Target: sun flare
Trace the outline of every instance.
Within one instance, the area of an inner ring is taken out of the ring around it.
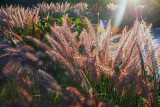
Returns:
[[[126,8],[128,0],[123,0],[121,4],[119,9],[116,14],[115,20],[114,23],[115,21],[114,27],[118,27],[120,24],[123,18]]]

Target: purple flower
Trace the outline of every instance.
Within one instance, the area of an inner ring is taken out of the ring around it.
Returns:
[[[93,44],[94,43],[90,42],[90,46],[93,46]]]

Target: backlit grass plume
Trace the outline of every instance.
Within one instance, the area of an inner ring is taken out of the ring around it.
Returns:
[[[27,37],[32,41],[41,46],[50,57],[53,61],[58,61],[62,65],[69,70],[71,75],[74,77],[78,74],[78,78],[81,70],[87,75],[90,74],[93,80],[96,81],[99,79],[100,75],[106,75],[114,80],[115,87],[117,91],[126,91],[134,86],[138,89],[136,93],[138,95],[142,95],[145,100],[146,104],[150,106],[155,106],[155,99],[154,101],[155,96],[152,90],[153,87],[157,87],[157,79],[159,67],[158,54],[160,54],[154,51],[156,50],[155,43],[152,38],[150,31],[151,27],[147,27],[145,23],[136,21],[132,30],[126,32],[125,28],[121,35],[113,36],[111,34],[111,23],[109,22],[105,30],[100,33],[100,35],[96,35],[96,33],[93,28],[91,22],[86,18],[88,26],[87,30],[83,30],[79,37],[80,41],[76,40],[76,33],[72,33],[70,29],[67,25],[67,15],[62,26],[55,26],[52,30],[52,36],[46,35],[46,37],[50,42],[50,46],[47,45],[32,37]],[[80,46],[84,46],[82,54],[79,50]],[[149,76],[153,78],[149,82],[148,77]],[[120,42],[115,42],[118,38]]]
[[[60,12],[64,13],[72,7],[70,4],[70,3],[67,2],[63,4],[64,3],[60,4],[62,3],[58,3],[54,4],[52,1],[50,4],[44,2],[40,4],[38,4],[36,8],[40,8],[40,12],[54,13],[56,13]]]
[[[0,25],[1,30],[5,29],[6,30],[10,30],[14,28],[15,29],[21,28],[25,28],[27,26],[32,26],[34,22],[35,24],[39,22],[39,18],[38,13],[39,15],[39,9],[34,9],[26,8],[19,6],[13,6],[11,5],[4,8],[5,7],[2,7],[0,9],[0,23],[1,27]]]
[[[64,14],[68,13],[69,15],[70,12],[78,14],[82,11],[84,11],[88,9],[87,6],[88,8],[88,4],[87,3],[83,3],[81,2],[74,5],[72,5],[72,4],[67,2],[63,3],[55,3],[51,2],[50,4],[44,2],[42,3],[41,3],[36,6],[35,7],[35,8],[39,8],[40,10],[40,14],[44,14],[42,13],[44,12],[52,14],[56,14],[59,13]]]
[[[47,73],[45,72],[44,72],[48,66],[42,59],[46,57],[44,53],[40,52],[36,52],[33,48],[29,46],[24,44],[18,45],[14,48],[8,45],[4,44],[0,44],[0,74],[4,76],[4,78],[7,78],[15,80],[18,84],[23,86],[24,87],[28,86],[28,87],[33,85],[34,83],[34,81],[30,80],[26,80],[30,74],[39,84],[40,84],[49,91],[49,89],[51,90],[55,90],[59,93],[61,93],[61,88],[57,83],[55,79]]]
[[[7,35],[0,43],[0,73],[6,78],[13,78],[21,85],[20,81],[24,80],[26,73],[32,74],[35,80],[46,89],[48,93],[55,92],[64,97],[65,101],[59,105],[77,106],[106,105],[109,103],[120,104],[117,102],[111,100],[105,103],[101,101],[101,94],[107,95],[104,93],[97,93],[100,91],[95,88],[103,76],[111,80],[109,89],[100,89],[110,93],[112,92],[118,95],[130,104],[130,102],[125,97],[129,91],[134,89],[133,95],[137,104],[139,102],[138,98],[140,97],[144,104],[148,106],[156,106],[158,100],[157,95],[159,88],[159,80],[160,52],[159,46],[155,40],[153,40],[151,32],[151,25],[147,26],[145,22],[135,21],[133,29],[128,30],[125,27],[122,34],[113,35],[111,24],[111,21],[109,21],[106,28],[101,28],[104,30],[96,31],[89,19],[85,17],[85,23],[89,26],[83,29],[81,33],[73,32],[76,25],[69,23],[68,15],[67,14],[63,20],[62,25],[56,25],[56,22],[53,26],[46,23],[42,26],[40,25],[46,20],[42,20],[42,23],[39,23],[39,17],[43,12],[52,13],[65,13],[68,11],[74,11],[78,13],[87,9],[87,4],[80,3],[72,6],[71,4],[66,2],[65,4],[55,3],[48,4],[46,3],[39,4],[33,9],[20,7],[20,6],[15,7],[11,6],[0,8],[0,27],[4,35],[6,30],[11,35]],[[58,73],[64,70],[66,71],[61,74],[70,73],[66,75],[75,82],[75,85],[69,86],[64,86],[56,79],[61,77],[57,76],[54,68],[57,63],[62,70],[58,71]],[[26,34],[22,35],[18,35],[19,28],[28,30]],[[7,45],[3,40],[7,39],[9,41]],[[45,32],[45,27],[48,30]],[[25,80],[27,85],[30,86]],[[73,99],[72,103],[70,99]]]

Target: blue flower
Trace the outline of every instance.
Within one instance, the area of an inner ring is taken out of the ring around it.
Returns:
[[[102,22],[104,27],[104,29],[107,25],[107,20],[103,20]]]

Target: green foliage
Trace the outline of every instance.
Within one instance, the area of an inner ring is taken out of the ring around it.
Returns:
[[[49,96],[49,100],[52,105],[54,106],[58,106],[61,101],[63,100],[63,97],[56,94],[50,94],[52,95],[47,95]]]
[[[132,88],[125,93],[123,94],[122,95],[123,91],[117,90],[116,91],[116,87],[113,82],[114,82],[113,80],[103,75],[101,76],[99,81],[95,83],[96,82],[92,81],[91,80],[88,76],[89,81],[90,80],[91,86],[93,89],[94,90],[97,92],[96,95],[97,96],[101,99],[100,100],[105,102],[112,103],[114,105],[118,105],[120,107],[132,107],[137,106],[135,107],[139,106],[139,107],[143,106],[143,102],[141,98],[141,96],[135,96],[135,90],[136,90],[135,86],[131,86]]]
[[[42,99],[43,89],[42,91],[43,88],[35,84],[31,89],[30,91],[32,96],[33,96],[34,100],[35,101],[39,101],[37,102],[44,101]]]
[[[18,98],[20,98],[20,95],[19,95],[17,90],[18,88],[15,82],[7,81],[9,82],[5,83],[1,91],[0,92],[0,103],[6,104],[9,105],[15,104]]]
[[[75,30],[73,31],[76,31],[79,35],[85,27],[86,30],[87,26],[86,21],[85,19],[75,18],[77,19],[74,19],[72,23],[75,23],[75,25],[73,29]]]
[[[42,16],[39,18],[40,22],[39,24],[34,24],[33,22],[32,26],[27,25],[26,24],[24,28],[19,27],[18,29],[14,29],[13,27],[12,32],[13,32],[19,35],[20,35],[21,38],[27,43],[32,44],[30,43],[29,43],[26,37],[29,36],[31,36],[36,37],[36,38],[41,40],[47,43],[48,42],[45,37],[45,35],[49,34],[50,36],[51,32],[50,26],[51,28],[54,24],[55,23],[59,26],[61,26],[63,21],[65,17],[65,15],[63,15],[59,18],[54,17],[53,14],[48,14],[45,12],[43,12]],[[75,24],[73,28],[72,29],[73,32],[77,32],[78,34],[79,35],[85,27],[86,29],[87,27],[87,25],[85,19],[71,17],[68,19],[68,23],[70,27],[71,25]],[[78,37],[77,35],[77,39],[79,39]]]
[[[74,82],[73,78],[71,78],[66,69],[62,68],[59,63],[55,62],[53,65],[53,68],[48,71],[49,75],[50,73],[54,78],[55,76],[55,78],[60,85],[65,88],[68,86],[76,85],[75,84],[75,80]]]

